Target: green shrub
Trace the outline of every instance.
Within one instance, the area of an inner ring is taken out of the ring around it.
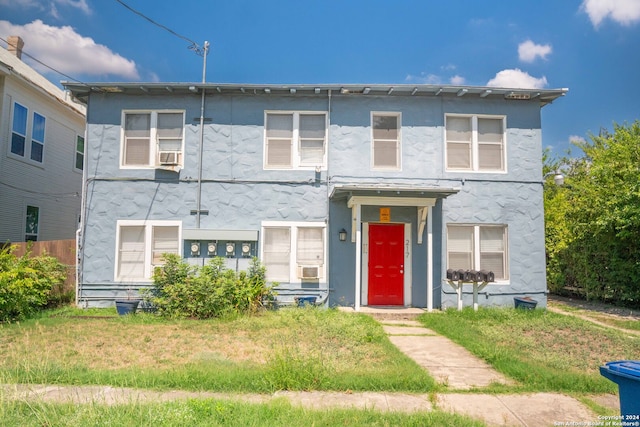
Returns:
[[[154,271],[154,285],[149,291],[143,292],[144,300],[156,309],[158,314],[168,317],[188,317],[201,319],[224,316],[229,314],[254,312],[273,299],[274,295],[270,287],[266,284],[265,269],[255,257],[252,261],[248,272],[237,273],[225,267],[223,258],[214,258],[203,267],[192,266],[174,254],[164,254],[165,264]]]
[[[31,315],[47,305],[53,287],[60,288],[64,283],[66,276],[65,267],[55,258],[45,255],[31,257],[29,251],[20,257],[15,256],[11,247],[0,250],[0,322],[19,320]]]

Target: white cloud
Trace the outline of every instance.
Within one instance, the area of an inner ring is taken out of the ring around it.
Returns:
[[[488,82],[487,86],[508,88],[535,89],[543,88],[547,86],[547,82],[546,77],[536,78],[518,69],[506,69],[497,73],[495,77]]]
[[[586,141],[586,139],[584,137],[576,135],[570,135],[569,138],[568,137],[570,143],[585,143]]]
[[[57,6],[68,6],[79,10],[88,15],[92,12],[86,0],[51,0],[48,2],[44,2],[40,0],[0,0],[0,6],[27,9],[35,9],[43,13],[47,8],[45,3],[48,3],[49,14],[58,20],[60,18]]]
[[[11,35],[21,36],[25,43],[24,51],[53,68],[66,74],[81,74],[99,76],[111,75],[133,80],[139,79],[139,74],[135,62],[111,51],[108,47],[96,43],[93,39],[79,35],[71,26],[56,27],[45,24],[39,19],[23,26],[14,25],[7,21],[0,20],[0,37],[5,39]],[[30,61],[28,57],[23,55],[23,60],[41,73],[50,73],[49,69],[35,62]]]
[[[580,9],[587,13],[594,27],[598,27],[603,20],[609,18],[615,22],[625,26],[631,25],[636,22],[640,21],[640,2],[637,0],[584,0],[581,5]]]
[[[453,85],[464,85],[466,81],[466,80],[464,77],[457,75],[454,76],[450,78],[450,83]]]
[[[440,84],[442,81],[441,77],[434,74],[428,74],[423,72],[418,76],[410,74],[406,76],[405,81],[409,83],[428,84]]]
[[[518,52],[520,61],[531,63],[535,61],[537,57],[539,57],[544,60],[546,60],[548,55],[552,53],[552,47],[548,44],[543,45],[537,44],[530,40],[528,40],[518,45]]]

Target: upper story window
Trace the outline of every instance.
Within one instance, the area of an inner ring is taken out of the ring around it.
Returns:
[[[121,166],[131,168],[165,166],[175,166],[182,165],[184,126],[184,111],[132,111],[124,112],[123,125],[123,136],[121,160]]]
[[[447,170],[472,171],[497,171],[502,172],[506,170],[505,163],[505,117],[446,115],[446,156]]]
[[[507,227],[503,225],[447,225],[447,269],[478,270],[494,271],[496,281],[509,279],[508,268],[508,246]]]
[[[326,143],[327,137],[326,114],[322,112],[267,112],[265,116],[265,145],[264,168],[269,169],[299,169],[326,168]]]
[[[46,120],[44,116],[34,112],[31,118],[31,124],[30,133],[28,133],[29,126],[28,125],[29,113],[27,107],[15,102],[13,106],[12,135],[11,133],[11,153],[18,156],[24,157],[39,163],[43,162]]]
[[[75,169],[79,170],[83,170],[84,162],[85,145],[85,141],[83,136],[78,135],[76,138],[75,164]]]
[[[372,169],[389,169],[396,170],[400,169],[401,146],[400,141],[400,113],[372,113]]]

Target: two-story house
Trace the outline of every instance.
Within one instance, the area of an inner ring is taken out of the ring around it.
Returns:
[[[409,306],[431,308],[455,306],[457,293],[446,281],[446,269],[491,270],[496,279],[481,291],[480,305],[513,305],[513,296],[532,296],[544,307],[546,296],[542,171],[541,107],[564,95],[567,89],[523,90],[465,86],[415,85],[265,85],[174,83],[64,83],[74,96],[88,104],[85,199],[82,226],[79,304],[106,306],[129,291],[150,285],[153,268],[161,264],[163,253],[174,252],[199,265],[214,256],[226,257],[230,268],[245,268],[250,257],[256,256],[265,264],[269,281],[276,282],[280,300],[287,301],[296,296],[313,295],[333,306]],[[471,302],[471,288],[463,288],[465,305]]]
[[[84,155],[85,106],[72,101],[71,96],[50,82],[21,60],[24,43],[20,37],[8,37],[8,49],[0,48],[0,243],[46,240],[74,239],[79,225]]]

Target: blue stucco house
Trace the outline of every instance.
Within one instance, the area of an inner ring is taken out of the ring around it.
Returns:
[[[493,270],[496,280],[480,291],[480,306],[513,305],[513,296],[532,296],[544,308],[546,299],[542,166],[541,108],[567,93],[566,89],[530,90],[464,86],[418,85],[269,85],[194,83],[67,83],[63,85],[87,105],[86,158],[77,303],[90,306],[104,306],[150,284],[152,272],[165,252],[175,252],[197,265],[214,256],[226,257],[228,267],[242,270],[255,255],[266,265],[269,280],[276,282],[280,300],[287,302],[298,296],[316,296],[331,306],[387,306],[441,308],[456,306],[457,295],[446,279],[446,269]],[[462,288],[465,306],[471,303],[471,285]]]

